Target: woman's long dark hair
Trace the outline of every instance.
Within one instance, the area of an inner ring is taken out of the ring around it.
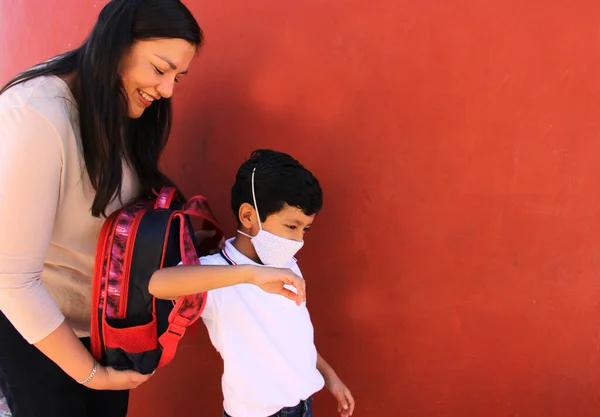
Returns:
[[[174,184],[161,172],[158,165],[160,156],[167,142],[172,120],[170,99],[155,100],[138,119],[128,119],[126,95],[119,74],[119,66],[124,55],[136,40],[158,38],[177,38],[185,40],[198,47],[202,44],[203,36],[201,29],[189,10],[178,0],[111,0],[102,10],[91,33],[81,46],[34,67],[16,76],[0,90],[0,94],[15,85],[42,75],[61,76],[75,74],[79,84],[77,98],[79,110],[83,155],[88,175],[96,193],[91,209],[92,215],[97,216],[104,215],[108,205],[115,197],[120,196],[123,172],[122,163],[125,158],[136,174],[141,188],[141,195],[149,195],[162,186]]]

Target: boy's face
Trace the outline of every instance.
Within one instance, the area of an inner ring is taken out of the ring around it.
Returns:
[[[300,208],[285,205],[282,210],[267,217],[266,221],[262,223],[263,229],[271,233],[284,238],[297,241],[303,241],[305,233],[311,229],[316,214],[309,216],[304,213]],[[254,236],[260,231],[257,214],[251,205],[254,214],[251,219],[250,235]]]

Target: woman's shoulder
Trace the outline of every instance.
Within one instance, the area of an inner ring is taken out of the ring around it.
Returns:
[[[10,88],[0,95],[0,113],[13,113],[28,114],[42,117],[59,131],[65,128],[72,129],[74,124],[78,123],[78,113],[76,103],[66,83],[61,79],[55,76],[41,76],[18,84]]]

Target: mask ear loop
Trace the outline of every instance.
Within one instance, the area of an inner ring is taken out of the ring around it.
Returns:
[[[256,166],[253,170],[252,175],[252,181],[251,186],[253,199],[255,210],[256,210],[260,229],[262,232],[262,226],[258,209],[257,202],[255,194],[255,176]]]

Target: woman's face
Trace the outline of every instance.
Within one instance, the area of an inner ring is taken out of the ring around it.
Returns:
[[[153,101],[172,96],[175,84],[186,74],[191,61],[195,54],[196,46],[182,39],[157,39],[138,41],[134,43],[124,58],[120,70],[120,74],[127,97],[128,105],[128,117],[133,118],[139,118],[145,110]]]

